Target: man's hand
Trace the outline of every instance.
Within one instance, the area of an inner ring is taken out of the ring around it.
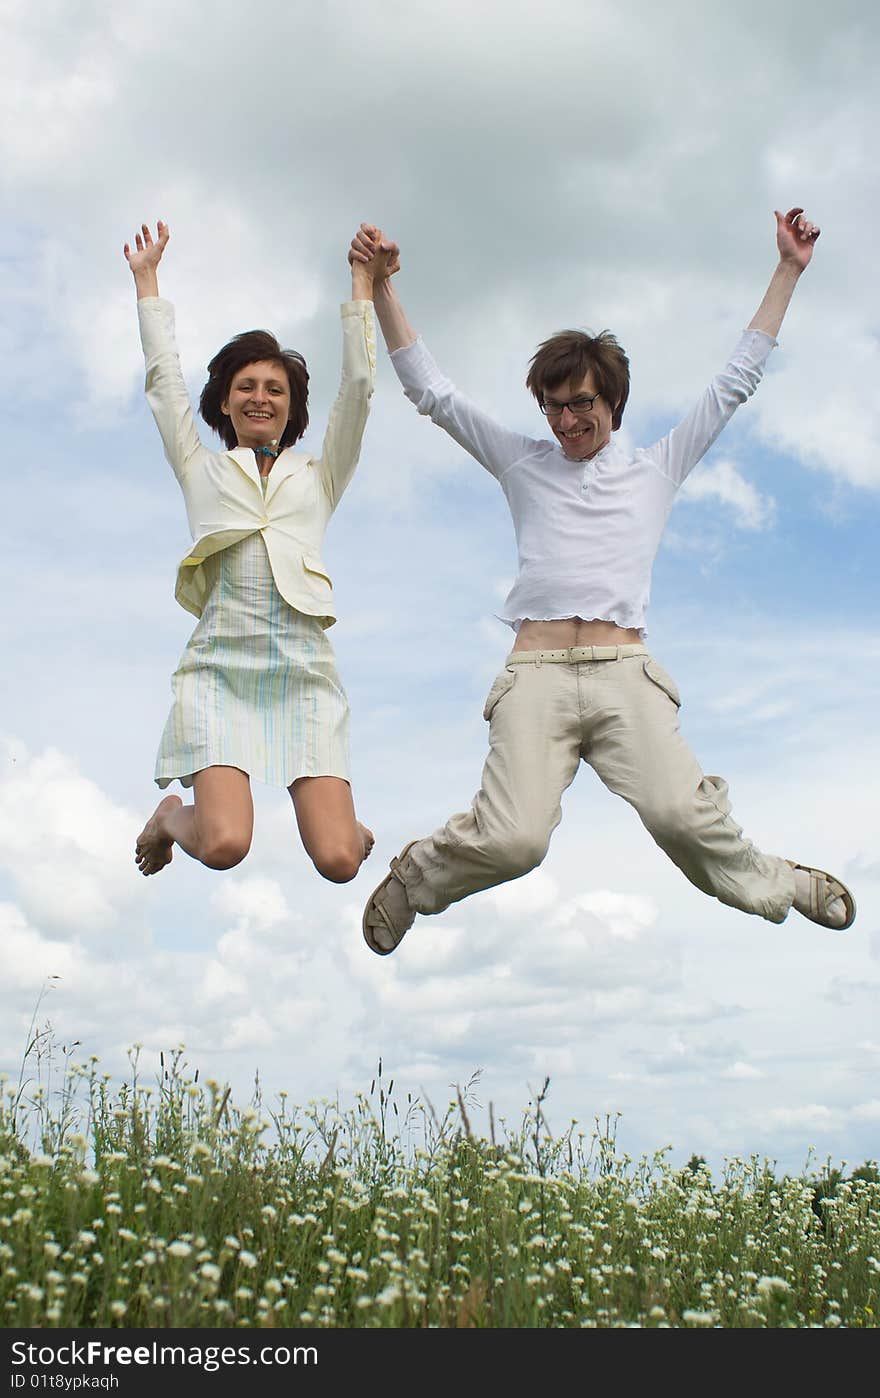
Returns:
[[[774,211],[777,224],[777,243],[781,262],[793,264],[799,271],[803,271],[811,259],[814,245],[820,234],[819,227],[807,219],[802,208],[796,207],[791,209],[784,215],[779,211]]]
[[[814,245],[820,234],[819,227],[806,218],[801,207],[794,207],[784,215],[779,210],[775,211],[779,259],[766,292],[749,326],[775,338],[778,334],[795,287],[801,274],[811,259]]]
[[[379,282],[395,274],[400,268],[400,253],[399,246],[391,240],[384,237],[381,229],[363,222],[351,243],[348,254],[348,259],[354,270],[356,263],[366,267],[372,272],[374,282]]]

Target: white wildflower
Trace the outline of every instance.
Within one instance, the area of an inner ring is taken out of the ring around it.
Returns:
[[[715,1317],[714,1313],[689,1309],[685,1309],[682,1314],[682,1319],[686,1324],[690,1324],[706,1326],[711,1326],[715,1324]]]

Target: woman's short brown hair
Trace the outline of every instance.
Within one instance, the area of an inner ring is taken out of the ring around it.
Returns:
[[[612,410],[612,427],[615,431],[620,427],[629,392],[630,381],[628,357],[612,333],[605,329],[595,336],[574,330],[567,330],[556,334],[540,345],[531,360],[526,385],[539,403],[543,402],[545,392],[568,382],[581,380],[592,373],[598,391]]]
[[[236,374],[248,365],[262,361],[278,362],[283,368],[288,378],[290,390],[290,418],[278,443],[279,450],[295,442],[303,435],[308,424],[307,400],[309,376],[304,358],[298,352],[282,349],[276,337],[266,330],[253,330],[237,335],[217,352],[208,365],[209,378],[201,393],[199,407],[204,421],[217,432],[228,448],[236,448],[237,438],[230,417],[222,411],[222,404],[227,401],[232,382]]]

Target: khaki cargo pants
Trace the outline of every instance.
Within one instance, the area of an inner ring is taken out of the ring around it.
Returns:
[[[632,805],[654,840],[695,886],[724,903],[774,922],[784,921],[794,897],[794,873],[784,859],[762,853],[746,838],[732,817],[727,785],[720,777],[704,775],[678,728],[679,695],[674,682],[642,646],[576,647],[565,651],[513,652],[493,684],[485,705],[490,745],[480,788],[469,810],[453,816],[445,826],[413,845],[401,868],[410,903],[419,913],[434,914],[471,894],[524,875],[544,860],[551,834],[561,819],[561,796],[572,781],[582,760],[590,764],[606,786]]]

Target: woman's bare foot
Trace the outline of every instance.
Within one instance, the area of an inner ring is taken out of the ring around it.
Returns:
[[[364,860],[369,856],[373,849],[375,842],[373,832],[361,822],[357,821],[358,827],[363,842],[364,852],[363,856]]]
[[[150,875],[160,871],[171,861],[173,852],[173,840],[165,825],[168,814],[182,805],[181,797],[172,794],[162,799],[137,839],[135,860],[142,874]]]

